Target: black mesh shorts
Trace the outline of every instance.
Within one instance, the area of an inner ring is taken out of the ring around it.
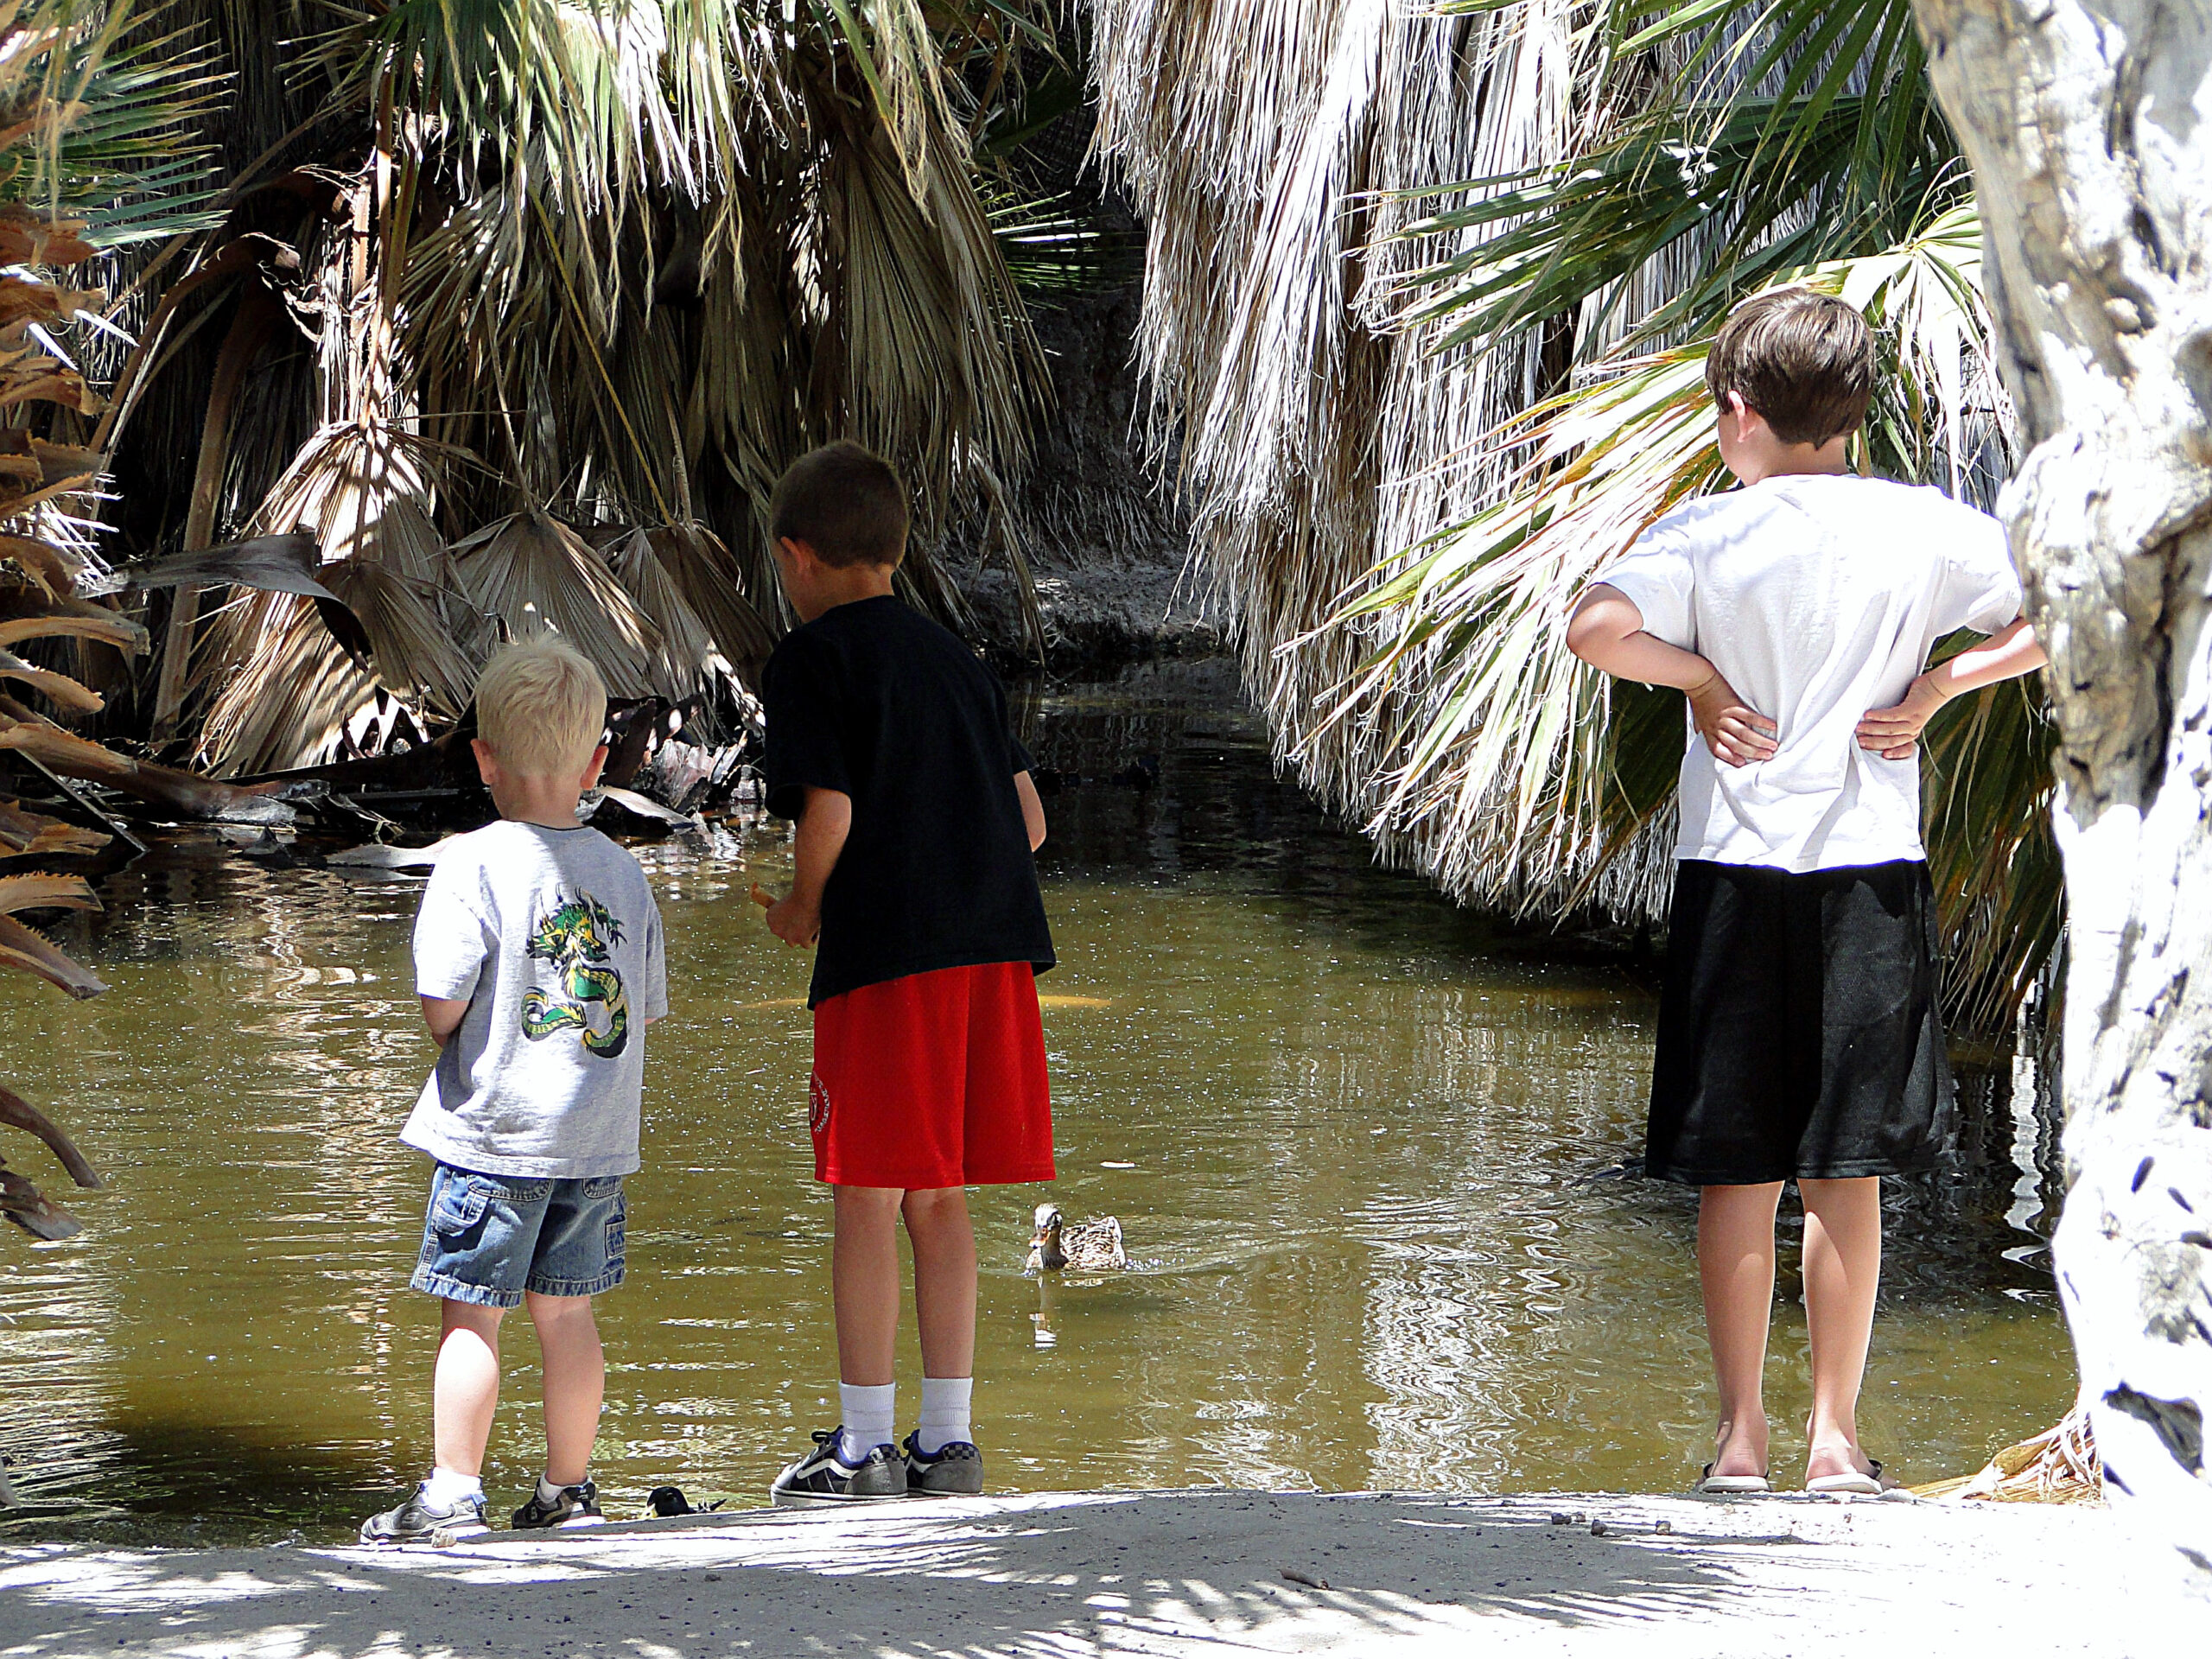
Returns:
[[[1931,1168],[1950,1131],[1954,1097],[1937,1001],[1936,906],[1925,864],[1918,860],[1799,873],[1688,860],[1678,863],[1655,1058],[1646,1160],[1648,1176],[1699,1185],[1905,1174]]]

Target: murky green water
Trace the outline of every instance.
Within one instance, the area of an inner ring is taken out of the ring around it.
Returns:
[[[1040,1286],[1020,1273],[1037,1187],[982,1191],[979,1428],[995,1483],[1014,1488],[1228,1484],[1484,1490],[1679,1487],[1705,1455],[1711,1411],[1685,1193],[1637,1181],[1573,1182],[1637,1149],[1653,1001],[1618,968],[1560,965],[1384,871],[1270,772],[1262,736],[1218,670],[1164,668],[1046,699],[1036,729],[1041,763],[1067,773],[1042,866],[1064,966],[1046,987],[1062,1177],[1050,1193],[1072,1217],[1117,1214],[1140,1268],[1112,1281]],[[41,1147],[11,1135],[5,1154],[79,1210],[86,1232],[57,1247],[0,1236],[0,1417],[16,1502],[0,1534],[195,1540],[341,1536],[426,1465],[435,1302],[407,1290],[428,1166],[393,1139],[431,1058],[406,975],[415,881],[262,866],[200,841],[166,848],[105,882],[106,913],[64,931],[114,986],[89,1005],[20,988],[0,1044],[0,1074],[71,1125],[113,1188],[71,1198]],[[745,892],[785,868],[772,836],[736,864],[644,849],[667,918],[676,1017],[652,1034],[645,1171],[632,1180],[628,1283],[601,1304],[611,1373],[597,1474],[617,1514],[662,1481],[753,1503],[777,1465],[835,1417],[825,1202],[805,1149],[805,959],[772,941]],[[2072,1373],[2031,1223],[2041,1190],[2005,1160],[2015,1129],[2000,1107],[1963,1173],[1900,1197],[1863,1423],[1869,1444],[1915,1479],[1963,1470],[2063,1412]],[[536,1471],[535,1343],[518,1319],[487,1482],[512,1503]],[[1774,1349],[1777,1468],[1788,1471],[1808,1394],[1793,1258],[1778,1294]]]

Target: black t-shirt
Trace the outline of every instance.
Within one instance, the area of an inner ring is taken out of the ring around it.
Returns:
[[[790,633],[778,646],[764,671],[766,807],[780,817],[799,817],[808,785],[843,791],[854,802],[850,835],[826,885],[810,1006],[868,984],[955,966],[1027,961],[1043,972],[1055,962],[1014,777],[1033,764],[1010,733],[1004,691],[991,671],[954,635],[892,596],[840,605]]]

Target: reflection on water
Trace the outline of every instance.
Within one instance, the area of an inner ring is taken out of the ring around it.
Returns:
[[[1040,765],[1063,774],[1042,867],[1064,967],[1046,980],[1062,1179],[976,1195],[984,1264],[977,1414],[995,1482],[1016,1488],[1208,1484],[1477,1490],[1680,1487],[1702,1459],[1712,1409],[1691,1252],[1694,1204],[1673,1188],[1589,1176],[1637,1149],[1653,1004],[1618,968],[1563,965],[1382,870],[1269,769],[1262,735],[1219,668],[1168,667],[1045,699],[1035,733]],[[11,1014],[0,1071],[72,1127],[114,1186],[73,1200],[88,1229],[64,1245],[0,1240],[0,1367],[16,1536],[335,1539],[426,1467],[435,1303],[404,1288],[419,1231],[427,1166],[392,1139],[431,1059],[406,976],[414,880],[261,867],[199,840],[165,848],[105,882],[106,910],[60,930],[115,987],[92,1004],[31,994]],[[788,861],[772,833],[740,865],[644,849],[668,923],[674,1018],[652,1035],[644,1173],[632,1180],[628,1284],[601,1303],[611,1376],[596,1471],[618,1515],[664,1480],[747,1502],[835,1411],[823,1192],[811,1183],[804,1126],[806,957],[775,944],[745,895]],[[2072,1397],[2070,1364],[2031,1224],[2044,1210],[2033,1124],[1985,1110],[1962,1167],[1900,1196],[1863,1424],[1870,1445],[1913,1479],[1951,1472],[2056,1419]],[[1075,1220],[1117,1214],[1136,1267],[1110,1280],[1040,1285],[1020,1274],[1033,1205],[1048,1194]],[[535,1472],[535,1344],[518,1319],[487,1484],[512,1503]],[[1773,1406],[1783,1471],[1808,1402],[1793,1258],[1777,1294]],[[44,1153],[11,1139],[7,1155],[42,1175]],[[919,1364],[908,1332],[907,1408]]]

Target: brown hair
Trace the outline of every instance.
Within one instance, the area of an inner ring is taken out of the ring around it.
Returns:
[[[840,568],[857,565],[896,566],[903,556],[910,522],[906,489],[892,464],[855,442],[840,441],[813,449],[790,466],[775,486],[770,505],[770,535],[774,541],[791,539],[806,543],[825,563]]]
[[[1861,314],[1840,299],[1803,288],[1788,288],[1759,295],[1736,307],[1716,334],[1707,358],[1705,379],[1716,404],[1725,405],[1727,394],[1735,392],[1786,442],[1821,445],[1860,427],[1872,398],[1875,366],[1872,335]]]

